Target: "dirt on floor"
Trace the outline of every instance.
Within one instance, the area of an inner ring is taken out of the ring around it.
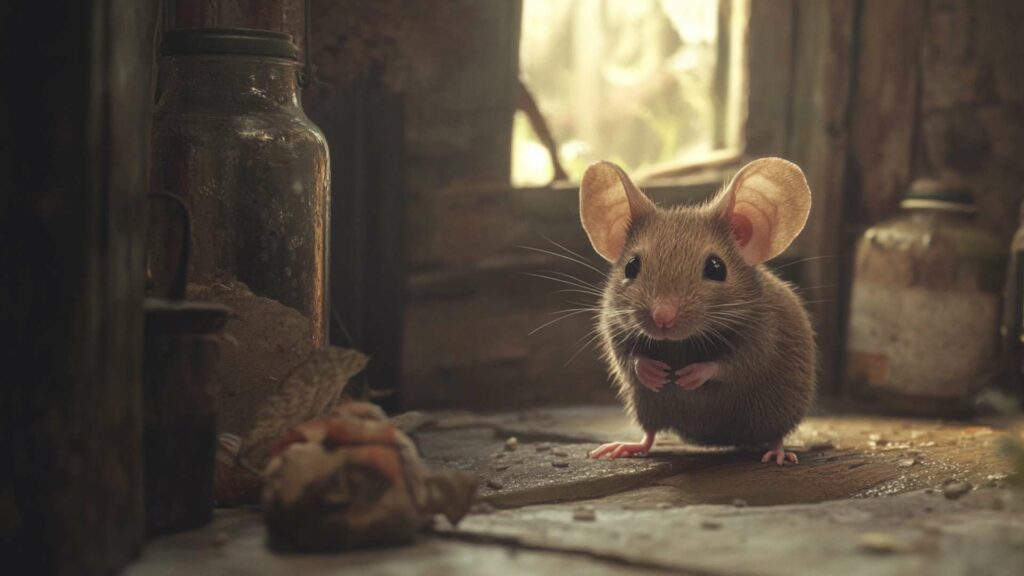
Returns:
[[[801,458],[796,466],[761,464],[758,453],[693,448],[663,434],[648,457],[611,461],[586,459],[586,452],[600,442],[638,437],[639,432],[616,407],[578,407],[486,416],[464,413],[408,414],[402,418],[430,466],[472,470],[482,477],[476,510],[456,528],[441,520],[413,546],[392,550],[316,556],[279,556],[266,549],[262,518],[252,510],[219,510],[213,525],[200,531],[163,538],[150,544],[141,561],[127,572],[133,576],[149,576],[194,571],[341,574],[445,573],[450,574],[586,573],[787,574],[1020,574],[1024,561],[1024,496],[1006,485],[1012,464],[1000,448],[1006,437],[1024,438],[1022,420],[978,423],[865,416],[821,416],[809,418],[786,442]]]

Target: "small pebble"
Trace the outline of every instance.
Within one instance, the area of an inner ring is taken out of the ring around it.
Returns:
[[[971,491],[972,485],[967,482],[957,482],[953,482],[945,483],[942,488],[943,495],[948,499],[954,500],[959,498]]]
[[[990,487],[994,487],[1001,488],[1005,485],[1004,481],[1008,476],[1005,474],[991,474],[986,476],[986,485]]]
[[[510,437],[504,442],[504,447],[505,451],[515,451],[518,447],[518,441],[516,437]]]
[[[486,502],[482,502],[473,505],[471,509],[471,513],[484,514],[490,514],[495,512],[495,508],[490,504]]]
[[[579,507],[574,510],[573,515],[573,519],[577,521],[594,521],[596,518],[596,513],[593,508],[587,507]]]
[[[568,453],[563,450],[557,449],[559,450],[552,450],[552,455],[556,457],[567,457]]]
[[[500,490],[504,488],[504,485],[500,481],[493,479],[488,479],[486,482],[486,486],[492,489],[496,490]]]
[[[905,551],[907,548],[906,544],[890,534],[877,532],[862,533],[858,539],[858,547],[863,551],[875,554],[890,554]]]
[[[733,500],[732,505],[735,507],[745,507],[749,504],[744,500],[738,498]]]
[[[898,461],[898,466],[903,467],[912,467],[917,463],[916,459],[912,458],[902,459]]]
[[[706,519],[702,521],[700,525],[702,529],[712,530],[716,530],[722,528],[722,524],[718,521]]]
[[[655,507],[658,509],[666,509],[671,508],[670,504],[663,502],[659,502],[661,503],[657,503]]]
[[[550,464],[554,467],[562,468],[566,468],[569,467],[569,463],[566,461],[554,461]]]
[[[551,446],[545,443],[540,443],[535,446],[535,450],[538,452],[543,452],[551,450]]]
[[[510,465],[506,464],[500,464],[502,465],[497,465],[493,467],[493,470],[498,471],[503,471],[508,469]]]

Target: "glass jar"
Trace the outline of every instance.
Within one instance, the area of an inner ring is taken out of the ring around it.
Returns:
[[[193,237],[188,298],[226,304],[237,314],[224,331],[237,345],[226,347],[222,365],[222,429],[242,433],[261,401],[308,352],[327,343],[327,259],[329,224],[329,161],[325,136],[304,114],[299,97],[297,49],[287,34],[254,30],[212,28],[169,31],[161,47],[160,69],[162,89],[154,113],[152,152],[152,190],[181,196],[189,206],[193,219]],[[173,256],[155,254],[150,263],[154,291],[161,293]],[[150,243],[159,246],[175,244],[160,239],[163,234],[175,234],[175,226],[162,221],[158,214],[150,223]]]
[[[852,288],[847,353],[847,377],[852,388],[900,411],[933,414],[959,413],[968,409],[975,393],[992,382],[998,372],[1000,308],[1006,250],[998,238],[975,220],[977,209],[968,190],[935,180],[916,180],[901,203],[902,213],[866,230],[857,247]]]

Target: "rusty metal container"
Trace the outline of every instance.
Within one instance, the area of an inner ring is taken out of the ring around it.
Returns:
[[[847,352],[847,383],[855,391],[897,411],[927,414],[953,414],[968,411],[975,394],[994,381],[998,373],[999,326],[1006,251],[1001,241],[975,219],[977,210],[969,190],[947,183],[924,179],[915,181],[901,203],[901,213],[866,230],[857,247],[852,291]]]
[[[190,248],[189,214],[180,198],[166,193],[152,193],[150,199],[171,203],[178,215],[182,233],[174,240],[178,247],[177,262],[171,274],[166,297],[147,296],[143,306],[145,317],[143,367],[143,450],[146,526],[150,535],[198,527],[210,521],[214,504],[214,471],[219,390],[217,372],[223,329],[231,310],[225,306],[214,303],[184,300]],[[171,248],[152,244],[152,239],[146,251],[150,254],[168,254]],[[147,267],[152,275],[152,261]]]

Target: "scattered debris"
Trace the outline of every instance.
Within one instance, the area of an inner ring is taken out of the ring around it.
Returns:
[[[592,521],[596,520],[596,512],[592,507],[586,506],[582,506],[576,508],[573,512],[573,520],[578,521]]]
[[[721,522],[714,520],[708,519],[704,519],[700,524],[700,528],[708,530],[717,530],[723,527],[722,526]]]
[[[308,355],[305,361],[297,365],[277,387],[277,391],[265,400],[243,440],[237,434],[223,433],[219,438],[215,476],[215,498],[219,505],[234,505],[258,503],[263,485],[263,472],[271,456],[272,445],[287,431],[302,422],[324,416],[332,406],[349,396],[347,391],[350,380],[364,368],[369,358],[355,350],[332,347]]]
[[[518,442],[517,438],[513,436],[514,437],[510,437],[505,441],[504,446],[505,451],[510,451],[508,452],[515,451],[518,447]]]
[[[973,486],[968,482],[964,482],[948,480],[943,484],[942,489],[943,495],[948,499],[958,499],[972,490]]]
[[[554,467],[561,468],[565,468],[569,467],[569,463],[567,461],[561,460],[557,460],[550,463]]]
[[[486,486],[492,489],[496,490],[500,490],[504,488],[504,484],[498,480],[494,479],[488,479],[486,482]]]
[[[482,502],[475,504],[471,507],[470,512],[476,514],[493,514],[496,510],[492,505],[486,502]]]
[[[272,459],[267,469],[263,505],[271,545],[279,549],[309,551],[337,550],[408,542],[438,514],[443,514],[454,525],[469,511],[477,484],[477,476],[466,472],[431,473],[421,461],[411,440],[386,418],[377,405],[361,402],[351,402],[333,409],[327,417],[298,425],[286,433],[274,446]]]
[[[866,552],[877,554],[890,554],[908,551],[911,548],[903,541],[890,534],[881,532],[868,532],[860,535],[858,539],[858,548]]]
[[[258,411],[252,426],[243,437],[239,455],[240,459],[256,469],[264,469],[272,454],[272,447],[287,431],[304,422],[323,417],[335,406],[342,402],[344,393],[351,379],[364,369],[370,358],[356,350],[337,347],[329,347],[311,353],[308,358],[291,371],[274,394],[268,398]]]
[[[219,506],[233,506],[257,502],[263,485],[262,471],[258,469],[247,467],[237,459],[238,454],[241,444],[241,440],[236,434],[224,433],[218,437],[218,445],[216,453],[214,487],[215,495],[215,500]]]
[[[990,474],[986,476],[986,486],[1000,488],[1005,487],[1006,483],[1005,480],[1010,476],[1007,474],[1000,473],[998,474]]]

